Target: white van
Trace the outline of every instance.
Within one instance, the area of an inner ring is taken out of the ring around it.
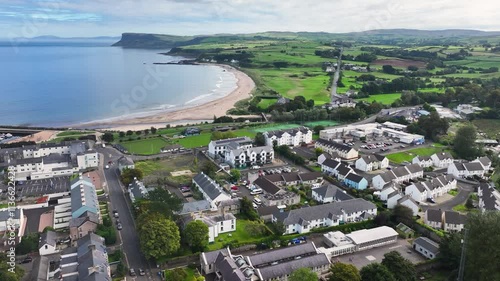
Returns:
[[[254,203],[259,206],[260,204],[261,206],[262,202],[259,198],[255,198],[253,199],[253,203]]]
[[[263,193],[262,189],[258,188],[253,189],[250,193],[252,195],[256,195],[261,194]]]

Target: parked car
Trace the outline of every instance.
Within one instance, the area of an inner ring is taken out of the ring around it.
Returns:
[[[113,216],[116,218],[120,217],[119,216],[118,212],[115,208],[115,210],[113,210]]]
[[[140,276],[144,276],[145,275],[145,271],[143,269],[139,268],[138,271]]]
[[[436,203],[434,199],[432,198],[427,198],[427,202],[434,203]]]
[[[236,186],[232,186],[231,189],[233,191],[238,191],[238,187]]]
[[[118,223],[117,225],[117,229],[119,230],[123,230],[121,229],[123,228],[121,223]]]
[[[136,273],[134,269],[132,268],[130,268],[129,271],[130,276],[136,276]]]
[[[181,192],[183,193],[190,192],[190,188],[185,186],[184,186],[180,188]]]
[[[33,258],[32,260],[32,257],[28,256],[26,257],[22,260],[21,259],[20,264],[23,264],[32,262]]]

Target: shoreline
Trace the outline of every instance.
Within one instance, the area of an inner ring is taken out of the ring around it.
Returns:
[[[125,130],[142,130],[153,126],[157,128],[165,127],[167,124],[176,125],[192,123],[198,123],[213,120],[214,116],[218,117],[226,115],[226,112],[233,107],[239,101],[250,97],[255,87],[255,82],[245,73],[231,66],[220,64],[199,64],[202,65],[217,66],[232,73],[236,79],[236,88],[225,96],[202,104],[184,108],[175,109],[168,111],[153,113],[151,115],[138,117],[123,117],[123,119],[108,121],[94,121],[72,125],[71,128],[80,129]]]

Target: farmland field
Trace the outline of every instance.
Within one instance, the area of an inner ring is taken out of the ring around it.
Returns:
[[[161,148],[162,148],[169,143],[166,140],[160,137],[144,139],[121,143],[131,154],[150,155],[156,154],[160,152]]]
[[[364,101],[370,103],[374,101],[384,104],[389,105],[399,98],[400,98],[401,94],[399,93],[393,93],[389,94],[385,94],[371,95],[370,97],[366,98],[359,99],[357,100]]]
[[[403,67],[405,68],[411,65],[419,67],[425,67],[426,63],[421,61],[409,60],[403,59],[394,58],[390,59],[379,59],[372,62],[372,64],[379,65],[391,65],[395,67]]]

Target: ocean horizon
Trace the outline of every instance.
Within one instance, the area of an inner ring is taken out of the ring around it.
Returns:
[[[131,49],[99,44],[90,46],[73,43],[62,44],[40,44],[34,45],[11,46],[7,44],[0,44],[0,68],[3,74],[0,78],[1,91],[0,98],[0,125],[60,127],[76,126],[83,123],[120,120],[135,117],[149,116],[161,112],[166,112],[202,104],[225,96],[237,88],[237,79],[233,74],[217,66],[203,65],[178,65],[165,63],[176,62],[185,58],[162,55],[166,50]]]

